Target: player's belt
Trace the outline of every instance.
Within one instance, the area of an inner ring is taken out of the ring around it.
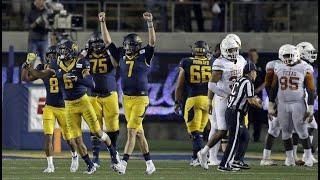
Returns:
[[[129,96],[148,96],[148,92],[146,91],[138,91],[140,92],[132,91],[124,91],[123,94]]]
[[[105,97],[107,97],[111,95],[111,92],[103,93],[92,92],[90,95],[91,96]]]

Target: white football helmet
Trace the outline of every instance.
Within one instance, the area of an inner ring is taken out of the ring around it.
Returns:
[[[241,41],[238,35],[234,34],[229,34],[224,38],[231,38],[235,40],[238,44],[240,49],[241,49]]]
[[[296,45],[298,46],[296,46],[298,49],[300,54],[300,58],[305,61],[310,61],[308,62],[313,63],[317,58],[317,52],[313,45],[311,43],[307,42],[302,42]]]
[[[232,38],[227,38],[223,39],[220,45],[221,55],[225,58],[232,61],[236,60],[238,55],[239,55],[239,46],[237,42]]]
[[[283,61],[282,62],[288,65],[292,65],[298,61],[300,57],[300,54],[298,50],[295,46],[288,44],[284,44],[286,45],[282,45],[279,49],[279,59]]]

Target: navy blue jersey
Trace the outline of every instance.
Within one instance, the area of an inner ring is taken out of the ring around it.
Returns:
[[[83,71],[87,69],[89,70],[90,68],[90,64],[88,60],[83,58],[81,59],[73,59],[70,65],[68,66],[64,64],[64,62],[59,60],[50,64],[50,68],[55,70],[56,75],[59,81],[59,87],[60,87],[64,90],[63,93],[63,98],[66,100],[74,100],[79,98],[83,96],[87,91],[87,87],[82,84],[78,82],[74,82],[66,78],[66,74],[69,73],[73,74],[73,75],[77,76],[78,79],[83,79],[83,74],[82,76]]]
[[[56,76],[54,75],[49,78],[44,78],[42,79],[46,89],[46,105],[49,105],[55,107],[63,107],[65,106],[62,93],[62,89],[59,88],[58,80]],[[39,64],[38,66],[37,64],[36,70],[42,71],[42,70],[46,69],[48,65],[44,64]]]
[[[207,96],[208,88],[208,83],[210,79],[211,75],[211,68],[213,61],[212,59],[209,60],[208,58],[204,57],[191,57],[187,58],[183,58],[180,62],[179,67],[183,68],[185,72],[185,83],[188,96],[189,97],[198,96],[202,95]]]
[[[148,45],[140,49],[137,53],[132,56],[125,55],[125,51],[121,48],[117,48],[114,43],[111,43],[108,48],[108,52],[112,55],[119,64],[120,69],[121,85],[124,94],[131,96],[141,96],[148,95],[148,76],[151,60],[153,56],[154,52],[154,48]]]
[[[115,76],[116,72],[116,70],[112,64],[109,56],[106,51],[105,53],[99,54],[98,55],[93,53],[88,54],[86,57],[90,62],[90,73],[92,76],[94,80],[96,85],[94,89],[88,89],[88,95],[93,96],[102,96],[109,95],[111,91],[116,91],[117,89],[117,85]]]

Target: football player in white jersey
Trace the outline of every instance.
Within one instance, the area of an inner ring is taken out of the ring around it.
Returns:
[[[235,81],[242,76],[243,69],[247,62],[243,57],[239,55],[239,46],[237,42],[232,38],[226,38],[222,40],[220,47],[222,56],[216,60],[214,62],[212,66],[212,75],[208,87],[214,94],[214,110],[216,114],[217,126],[217,131],[210,137],[208,142],[206,146],[202,150],[198,152],[198,158],[200,163],[203,168],[208,169],[208,165],[207,163],[208,159],[207,154],[208,154],[208,150],[212,147],[223,138],[227,135],[227,130],[225,118],[225,112],[227,105],[227,97],[230,95],[232,86]]]
[[[279,122],[276,117],[272,116],[269,116],[268,119],[269,119],[268,122],[269,127],[268,128],[268,132],[266,136],[265,145],[265,147],[263,151],[263,157],[260,163],[260,165],[267,165],[265,166],[272,165],[276,165],[271,159],[271,152],[274,139],[278,137],[280,133],[280,126]],[[267,94],[268,94],[269,97],[269,92],[271,85],[274,73],[274,69],[275,65],[283,62],[280,60],[273,60],[269,62],[268,62],[266,66],[265,86]]]
[[[313,70],[313,66],[312,65],[315,61],[317,58],[317,52],[316,50],[311,43],[307,42],[302,42],[296,45],[297,49],[298,48],[300,55],[300,59],[306,62],[306,65],[311,67],[310,68]],[[312,116],[312,120],[309,124],[308,122],[308,131],[310,139],[311,144],[312,144],[313,138],[313,133],[317,128],[317,123],[315,120],[314,116]],[[298,140],[298,136],[294,131],[293,138],[293,151],[295,159],[297,160],[297,152]],[[318,163],[318,160],[314,158],[313,154],[312,157],[314,163]],[[306,102],[308,98],[308,97],[306,95],[305,100]],[[304,161],[304,154],[302,160]]]
[[[277,117],[279,120],[282,132],[282,139],[284,142],[286,154],[285,166],[295,166],[295,160],[293,156],[292,133],[294,128],[301,139],[301,143],[304,149],[305,157],[305,166],[312,166],[313,164],[310,141],[307,128],[307,120],[312,119],[315,91],[314,80],[313,78],[312,69],[301,61],[298,49],[292,45],[286,45],[279,50],[279,58],[284,62],[275,65],[274,70],[274,74],[270,92],[269,93],[269,105],[268,110],[269,114],[274,115],[275,113],[275,98],[277,97],[278,104],[277,109]],[[304,98],[306,88],[308,95],[308,106],[306,106]]]

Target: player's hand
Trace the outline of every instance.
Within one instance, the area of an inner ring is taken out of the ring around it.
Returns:
[[[313,107],[314,109],[313,105],[308,105],[307,110],[307,111],[304,116],[304,122],[310,123],[311,122],[313,118],[312,119],[313,116],[313,112],[314,114],[313,110],[314,112]]]
[[[213,110],[212,103],[209,103],[208,106],[208,112],[211,116],[212,112],[212,108]],[[210,101],[210,100],[209,99],[209,101]]]
[[[275,105],[275,103],[269,101],[268,110],[268,114],[270,114],[272,116],[276,116]]]
[[[147,12],[146,12],[144,13],[143,14],[143,18],[147,21],[152,21],[153,19],[153,17],[151,13]]]
[[[262,101],[259,97],[255,97],[255,99],[256,105],[255,103],[256,107],[260,108],[264,107],[262,105]]]
[[[67,73],[66,75],[65,73],[66,78],[72,81],[76,82],[77,80],[77,76],[71,73]]]
[[[30,64],[36,59],[37,55],[36,53],[30,52],[32,53],[28,53],[27,56],[26,63],[29,64]]]
[[[174,110],[176,114],[179,114],[180,106],[180,104],[176,103],[175,106]]]
[[[29,64],[26,62],[25,61],[22,65],[22,68],[27,69],[27,70],[31,68],[31,64]]]
[[[104,23],[105,19],[105,13],[104,12],[100,12],[98,15],[100,23],[101,22],[103,21]]]

